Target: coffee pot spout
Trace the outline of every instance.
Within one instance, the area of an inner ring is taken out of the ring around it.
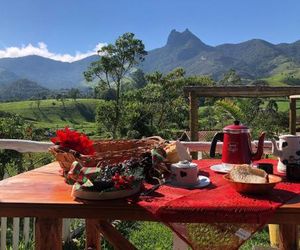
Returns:
[[[281,152],[283,151],[279,149],[277,143],[275,139],[271,139],[272,145],[272,153],[275,157],[276,156],[280,158],[281,157],[283,152]]]
[[[266,132],[262,132],[259,138],[258,143],[257,152],[253,154],[252,155],[251,160],[253,161],[260,160],[263,154],[264,143],[265,133]]]

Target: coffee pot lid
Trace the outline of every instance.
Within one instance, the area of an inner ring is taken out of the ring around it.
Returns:
[[[226,126],[225,128],[224,126],[223,132],[228,133],[249,133],[250,131],[248,127],[239,123],[241,122],[237,120],[233,122],[235,123],[234,124]]]
[[[182,160],[184,161],[179,161],[178,163],[172,164],[172,166],[182,168],[188,168],[197,166],[197,164],[195,163],[193,163],[187,160]]]

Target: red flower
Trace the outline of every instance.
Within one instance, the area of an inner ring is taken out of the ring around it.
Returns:
[[[87,155],[92,155],[96,152],[93,146],[93,141],[88,138],[85,134],[80,133],[76,131],[71,130],[67,127],[65,127],[65,129],[56,131],[56,137],[51,138],[51,140],[54,144],[58,144],[62,147],[68,148],[76,151],[82,154]]]
[[[114,183],[114,187],[117,189],[131,189],[133,184],[134,178],[134,176],[131,176],[121,175],[118,173],[116,173],[112,178],[112,179]]]

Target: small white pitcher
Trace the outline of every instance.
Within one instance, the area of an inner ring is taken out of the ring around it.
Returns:
[[[272,151],[274,155],[278,157],[278,160],[277,171],[281,173],[286,173],[286,165],[289,163],[295,163],[300,164],[300,136],[292,135],[281,135],[283,136],[279,136],[279,146],[273,138],[272,142],[273,148],[272,146]]]

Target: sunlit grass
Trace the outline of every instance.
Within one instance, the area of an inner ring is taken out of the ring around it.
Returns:
[[[32,101],[8,102],[4,103],[0,103],[0,110],[6,112],[15,113],[21,116],[26,120],[32,123],[37,127],[42,128],[58,129],[67,126],[71,127],[80,131],[88,134],[95,130],[95,125],[94,121],[95,117],[95,111],[97,104],[97,99],[79,99],[75,101],[71,99],[65,99],[63,104],[62,101],[54,99],[46,99],[48,100]]]

